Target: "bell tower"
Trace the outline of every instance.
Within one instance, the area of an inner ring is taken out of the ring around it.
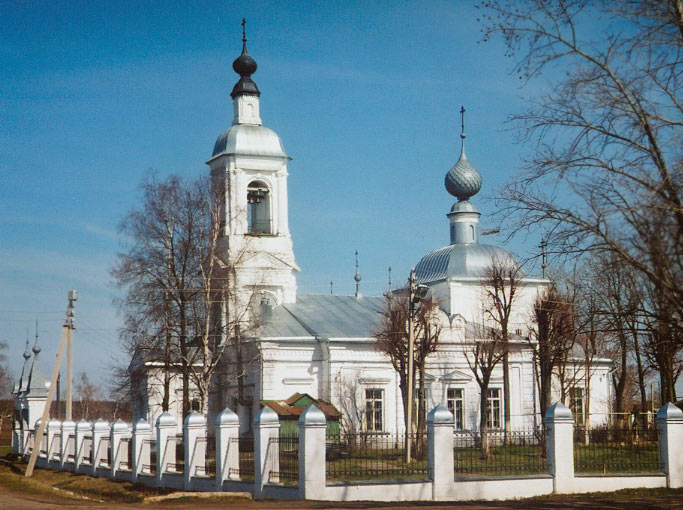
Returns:
[[[233,102],[233,119],[231,127],[218,136],[211,159],[206,163],[210,166],[213,191],[220,200],[222,212],[220,247],[222,260],[235,293],[244,301],[273,306],[296,301],[296,274],[299,269],[295,262],[291,237],[288,225],[287,165],[290,160],[278,135],[262,124],[260,113],[260,91],[251,77],[258,69],[255,60],[248,54],[243,20],[243,39],[242,53],[231,65],[240,78],[231,91]]]

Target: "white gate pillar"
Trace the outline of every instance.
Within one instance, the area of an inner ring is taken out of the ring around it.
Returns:
[[[445,406],[438,405],[429,412],[427,419],[428,447],[428,468],[432,483],[432,499],[437,500],[444,500],[453,498],[454,471],[453,435],[454,431],[454,416]]]
[[[326,418],[323,412],[314,405],[311,405],[302,413],[298,422],[299,432],[299,497],[303,499],[320,500],[324,499],[326,483]]]
[[[164,412],[158,417],[156,422],[157,436],[157,466],[156,479],[160,482],[164,473],[167,471],[167,464],[176,464],[176,456],[175,443],[172,448],[168,448],[168,438],[176,435],[177,425],[176,419],[168,412]]]
[[[271,480],[270,472],[279,472],[279,444],[276,442],[271,442],[271,438],[278,439],[280,426],[277,414],[271,408],[265,407],[259,411],[254,420],[254,470],[255,497],[262,500],[264,492],[263,486]],[[272,481],[280,481],[273,478]]]
[[[92,460],[92,475],[95,476],[97,472],[97,469],[100,465],[102,461],[108,454],[107,452],[108,448],[104,448],[102,444],[102,439],[108,436],[110,431],[110,427],[108,422],[104,421],[100,418],[92,424],[92,452],[91,456]]]
[[[61,423],[60,461],[60,469],[64,470],[70,453],[73,454],[75,464],[75,430],[76,424],[72,421],[65,421]]]
[[[237,415],[233,411],[226,407],[222,412],[217,415],[215,423],[216,459],[216,487],[218,491],[222,490],[223,482],[239,473],[239,442],[232,438],[239,439],[239,420]]]
[[[554,493],[566,493],[573,492],[574,486],[573,428],[574,421],[570,410],[560,402],[555,402],[546,412],[543,422],[546,428],[546,445],[547,459],[550,473],[553,477],[554,483]]]
[[[200,413],[193,411],[184,419],[184,487],[186,490],[190,489],[192,477],[197,475],[206,473],[206,455],[207,443],[206,418]]]
[[[151,465],[151,452],[150,445],[148,441],[152,436],[151,426],[145,420],[141,418],[133,425],[132,440],[132,449],[133,457],[131,466],[133,482],[136,482],[139,476],[143,471],[145,465]]]
[[[74,472],[78,472],[82,464],[85,457],[85,436],[92,431],[92,424],[84,420],[80,420],[76,425],[74,435]],[[91,444],[91,452],[92,450],[92,442]]]
[[[127,436],[130,438],[130,430],[127,424],[120,419],[118,419],[111,425],[110,438],[111,457],[110,474],[112,478],[116,478],[116,472],[121,469],[123,464],[130,468],[129,450],[122,440]]]
[[[55,456],[60,452],[60,442],[56,440],[57,433],[61,433],[61,422],[54,420],[49,420],[46,426],[47,442],[47,467],[53,461]]]
[[[683,412],[672,403],[669,403],[660,408],[657,414],[657,421],[659,436],[659,445],[660,459],[663,465],[663,469],[667,476],[667,486],[670,488],[678,488],[683,487]]]

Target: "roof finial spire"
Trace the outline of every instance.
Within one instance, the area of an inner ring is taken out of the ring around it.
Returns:
[[[333,295],[333,281],[330,281],[330,295]]]
[[[39,336],[38,331],[38,320],[36,320],[35,338],[35,342],[34,346],[32,350],[36,356],[41,352],[41,349],[38,343]]]
[[[26,347],[23,355],[24,359],[28,360],[30,358],[31,354],[30,355],[29,338],[29,331],[27,327],[26,338]]]
[[[542,262],[541,266],[542,270],[542,277],[545,278],[545,272],[547,265],[546,253],[546,249],[548,244],[546,238],[544,237],[541,241],[539,245],[539,247],[541,250]]]
[[[356,285],[355,297],[358,298],[362,297],[362,295],[360,289],[361,276],[359,271],[358,252],[356,249],[355,254],[355,260],[356,272],[354,278]]]
[[[466,111],[466,110],[462,104],[461,107],[460,111],[461,117],[461,133],[460,138],[465,139],[466,137],[464,123],[464,115]]]

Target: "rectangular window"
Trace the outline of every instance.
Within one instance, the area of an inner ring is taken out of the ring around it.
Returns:
[[[365,389],[366,411],[366,427],[367,431],[383,431],[383,395],[384,389]]]
[[[464,407],[463,394],[463,389],[457,388],[448,388],[447,393],[447,407],[454,417],[455,425],[455,430],[463,430],[464,426],[463,419],[463,411]]]
[[[489,388],[487,394],[486,419],[487,427],[490,429],[501,429],[501,388]]]
[[[584,395],[584,388],[579,388],[575,387],[569,389],[570,405],[570,409],[573,415],[576,425],[583,425],[585,422]]]

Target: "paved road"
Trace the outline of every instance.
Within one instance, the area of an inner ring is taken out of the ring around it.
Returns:
[[[310,509],[361,510],[368,509],[395,510],[409,508],[417,508],[421,510],[522,510],[599,509],[662,510],[683,509],[683,493],[679,491],[668,491],[652,496],[631,496],[608,494],[597,496],[565,496],[560,498],[497,502],[463,503],[389,503],[366,502],[334,503],[303,501],[256,501],[234,500],[207,501],[143,503],[139,504],[101,503],[86,501],[78,501],[16,492],[0,487],[0,509],[5,510],[132,510],[137,509],[156,510],[160,509],[169,510],[240,510],[273,509],[277,510]]]

